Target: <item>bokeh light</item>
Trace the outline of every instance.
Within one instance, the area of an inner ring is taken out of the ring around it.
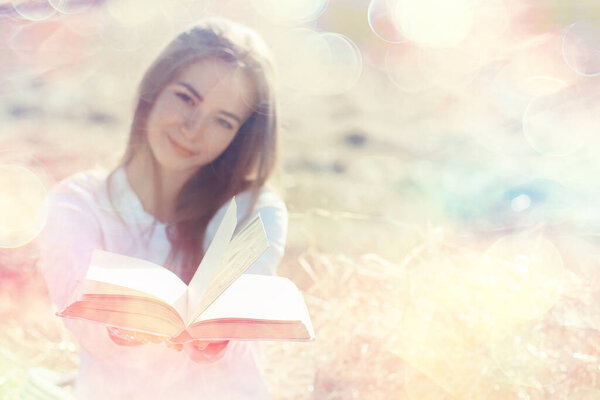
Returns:
[[[362,57],[359,49],[354,42],[347,37],[337,33],[322,33],[321,38],[327,44],[330,54],[327,61],[327,69],[324,87],[326,93],[332,94],[345,92],[351,88],[358,80],[362,72]]]
[[[394,43],[400,43],[407,40],[401,33],[395,25],[392,17],[393,15],[395,2],[391,0],[371,0],[367,14],[368,22],[371,29],[378,37],[387,42]]]
[[[527,141],[534,150],[546,156],[564,156],[574,153],[594,136],[597,128],[596,116],[600,110],[599,97],[587,89],[575,86],[570,88],[533,98],[529,103],[523,116],[523,133]]]
[[[475,303],[481,311],[489,316],[495,329],[510,327],[519,322],[536,319],[540,317],[554,305],[562,291],[565,275],[564,267],[561,255],[556,246],[540,233],[532,232],[525,232],[500,238],[489,248],[485,255],[485,260],[478,275],[488,287],[485,295]]]
[[[99,28],[99,36],[103,44],[104,44],[115,50],[126,52],[131,52],[140,49],[143,45],[143,36],[141,28],[137,26],[128,26],[122,23],[117,19],[112,19],[106,16]]]
[[[424,46],[443,47],[456,46],[466,38],[473,23],[474,12],[472,2],[468,0],[458,0],[450,2],[443,0],[424,0],[420,1],[406,0],[396,0],[393,17],[396,24],[404,36],[415,43]]]
[[[316,81],[321,81],[322,79],[320,66],[315,62],[310,62],[307,60],[320,59],[324,59],[328,53],[327,45],[321,41],[317,32],[304,28],[298,28],[288,32],[283,36],[282,41],[279,46],[282,49],[276,53],[279,57],[279,61],[282,83],[297,90],[308,87]]]
[[[162,25],[169,29],[169,33],[173,36],[180,32],[183,26],[188,26],[199,20],[202,16],[209,15],[214,12],[209,1],[203,0],[173,0],[168,2],[168,7],[165,3],[160,11],[160,12],[168,21],[167,25]]]
[[[514,60],[503,65],[501,64],[481,75],[469,89],[471,98],[464,103],[461,117],[457,122],[472,140],[484,148],[498,155],[525,156],[531,153],[531,148],[523,135],[523,117],[531,100],[539,96],[550,95],[565,88],[568,83],[553,76],[536,75],[533,66],[537,64],[531,64],[526,60]]]
[[[192,9],[185,5],[173,4],[172,7],[177,8],[178,13],[189,9],[189,13],[185,18],[176,19],[179,14],[162,2],[145,3],[138,0],[127,0],[123,1],[109,1],[103,9],[95,16],[100,42],[112,49],[121,52],[131,53],[132,57],[137,57],[145,53],[144,48],[151,48],[156,49],[165,46],[169,37],[180,33],[193,17]],[[162,26],[160,31],[151,28],[158,25]],[[145,60],[144,64],[151,61]]]
[[[567,28],[563,40],[562,50],[564,59],[567,65],[577,73],[584,76],[595,76],[600,75],[600,23],[589,21],[578,21]]]
[[[476,264],[468,258],[458,256],[445,259],[437,259],[433,262],[421,263],[410,268],[409,280],[410,290],[410,298],[403,310],[402,322],[398,327],[400,337],[398,354],[415,368],[429,377],[454,398],[461,398],[472,391],[477,381],[485,381],[484,377],[489,361],[481,347],[485,342],[488,331],[484,329],[486,320],[479,313],[476,302],[486,289],[470,282],[470,275],[477,270]],[[417,399],[420,385],[406,387],[408,393],[418,390],[408,398]],[[441,394],[441,390],[433,389],[433,393]]]
[[[68,27],[56,21],[46,21],[27,24],[11,31],[11,35],[6,38],[6,47],[11,50],[12,54],[11,62],[15,63],[18,67],[17,73],[22,73],[27,80],[33,76],[42,76],[46,74],[59,73],[63,71],[77,69],[86,64],[92,51],[89,42]],[[11,79],[15,77],[15,73],[9,72],[6,78]],[[6,62],[5,67],[11,64]]]
[[[511,209],[516,212],[521,212],[526,210],[530,207],[531,203],[531,200],[529,196],[525,194],[520,194],[512,199],[511,202]]]
[[[51,6],[59,12],[65,14],[73,14],[82,12],[87,10],[91,8],[93,4],[93,0],[48,0]]]
[[[506,35],[509,31],[511,22],[507,10],[508,6],[504,0],[487,0],[485,1],[474,1],[471,3],[473,7],[473,25],[468,35],[468,40],[474,40],[479,44],[478,49],[481,53],[487,55],[489,51],[496,52],[500,50]]]
[[[150,2],[143,0],[108,0],[106,9],[111,18],[118,24],[126,26],[134,26],[149,22],[156,18],[158,16],[163,15],[163,3],[159,2]]]
[[[90,39],[90,45],[94,45],[94,40],[98,37],[100,29],[103,24],[104,18],[100,18],[97,10],[92,9],[91,12],[86,13],[82,12],[77,14],[76,17],[69,18],[68,16],[64,19],[63,24],[71,30],[79,35]]]
[[[389,47],[386,53],[385,64],[385,69],[390,80],[400,89],[405,92],[414,93],[433,88],[446,90],[456,88],[463,88],[470,74],[478,68],[479,61],[476,57],[462,49],[454,48],[421,48],[409,42]]]
[[[28,20],[35,21],[40,21],[45,20],[49,18],[56,13],[55,9],[49,2],[49,0],[12,0],[12,5],[17,14],[24,18]]]
[[[555,34],[546,34],[513,46],[507,43],[500,44],[502,48],[511,47],[511,54],[496,52],[496,60],[490,59],[486,64],[484,59],[474,78],[467,87],[463,87],[463,93],[457,95],[464,100],[461,106],[463,114],[457,122],[461,131],[470,133],[472,139],[495,154],[525,157],[529,157],[533,152],[523,134],[523,117],[531,101],[536,97],[550,95],[574,84],[576,76],[565,64],[560,53],[561,37]]]
[[[433,400],[526,400],[559,399],[588,400],[600,398],[598,238],[600,234],[600,172],[594,127],[599,105],[600,47],[599,33],[593,8],[568,2],[482,0],[336,0],[178,0],[155,2],[136,0],[12,0],[4,8],[0,36],[5,55],[0,70],[3,127],[0,131],[0,149],[33,154],[56,180],[83,169],[112,167],[126,145],[136,87],[146,67],[175,34],[206,15],[229,18],[257,29],[275,53],[283,89],[277,93],[281,112],[285,199],[291,216],[286,254],[278,271],[302,284],[319,339],[314,344],[270,343],[277,360],[267,372],[274,398],[347,398]],[[44,287],[40,277],[28,274],[35,266],[27,243],[39,230],[34,205],[13,197],[43,198],[44,187],[19,190],[2,172],[0,247],[14,247],[2,254],[1,282],[14,285],[14,291],[0,290],[0,309],[9,310],[14,323],[1,333],[0,398],[18,396],[19,378],[11,373],[36,365],[76,370],[76,350],[70,337],[51,349],[38,332],[55,314],[22,305],[21,298],[35,299],[50,307],[46,291],[19,287],[25,281]],[[43,177],[38,166],[11,158],[0,160],[0,171],[10,166]],[[68,343],[72,364],[59,365]],[[107,206],[102,212],[127,214],[129,210]],[[127,244],[132,239],[125,229],[117,239]]]
[[[495,76],[489,86],[490,92],[490,99],[493,103],[505,117],[513,119],[521,119],[530,101],[534,98],[538,96],[548,95],[565,88],[567,83],[551,76],[536,75],[532,69],[530,64],[525,61],[514,61],[505,65]]]
[[[402,91],[413,93],[425,90],[431,87],[432,83],[423,66],[421,49],[409,44],[403,44],[405,45],[389,47],[386,53],[385,62],[385,68],[389,79],[394,84]]]
[[[328,4],[328,0],[288,0],[284,1],[278,0],[251,0],[254,7],[262,16],[274,23],[289,25],[294,25],[304,23],[315,19],[324,12]]]
[[[0,168],[0,204],[0,247],[7,248],[13,248],[23,246],[35,238],[44,226],[46,218],[46,210],[44,204],[47,190],[41,179],[30,170],[20,165],[8,164],[2,164]]]
[[[357,46],[348,38],[340,34],[328,32],[318,32],[304,28],[296,28],[287,33],[280,44],[281,50],[278,54],[282,83],[290,87],[313,95],[332,95],[346,92],[359,80],[362,70],[362,56]]]
[[[540,317],[554,304],[561,292],[564,269],[560,254],[554,245],[542,236],[527,234],[521,234],[502,237],[490,247],[482,258],[457,258],[430,267],[436,269],[437,277],[428,277],[422,274],[432,273],[428,266],[421,266],[422,271],[412,275],[413,281],[411,298],[418,309],[425,310],[432,307],[426,304],[436,304],[451,315],[461,316],[462,320],[451,322],[456,327],[466,331],[455,332],[458,336],[455,340],[482,344],[487,342],[491,333],[497,330],[509,329],[522,322]],[[424,314],[417,318],[427,318]],[[454,333],[446,331],[447,336]]]
[[[526,232],[503,237],[496,241],[486,252],[486,261],[482,267],[488,277],[493,278],[490,282],[497,290],[488,292],[489,297],[478,304],[482,309],[488,309],[490,313],[499,316],[498,321],[513,319],[520,320],[527,320],[539,317],[547,311],[556,301],[561,292],[564,276],[564,267],[561,255],[555,245],[547,239],[541,233]]]
[[[454,398],[492,398],[496,398],[501,391],[491,390],[493,385],[503,381],[494,370],[498,365],[504,374],[509,374],[511,385],[532,384],[532,376],[544,384],[553,383],[556,378],[554,367],[546,358],[526,359],[525,365],[520,366],[515,360],[529,350],[525,347],[518,347],[521,342],[511,342],[512,332],[521,328],[521,335],[534,335],[523,326],[529,326],[529,321],[537,321],[556,304],[564,289],[565,271],[561,255],[556,246],[539,232],[530,231],[504,236],[496,241],[483,253],[447,254],[443,256],[430,258],[411,266],[408,277],[410,298],[406,303],[398,330],[400,337],[396,351],[415,368],[428,376]],[[536,335],[534,346],[544,345],[538,339],[551,336]],[[515,352],[506,351],[516,345]],[[419,390],[420,385],[416,384],[414,389]]]

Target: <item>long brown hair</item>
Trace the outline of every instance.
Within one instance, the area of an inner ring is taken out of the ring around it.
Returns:
[[[180,34],[167,46],[145,73],[140,84],[127,149],[118,167],[129,165],[137,151],[149,152],[152,163],[151,174],[155,194],[160,192],[161,182],[157,179],[158,162],[151,152],[147,141],[146,124],[154,103],[164,87],[170,83],[188,66],[205,58],[217,58],[233,64],[248,76],[254,85],[256,101],[251,105],[253,112],[239,129],[233,141],[221,155],[208,165],[204,166],[186,182],[176,198],[173,221],[169,221],[167,233],[172,249],[167,261],[167,265],[180,256],[183,268],[181,278],[188,283],[203,256],[203,244],[207,225],[218,209],[231,197],[243,191],[250,191],[252,200],[251,211],[261,188],[274,169],[276,163],[278,126],[274,89],[274,70],[271,56],[261,37],[252,30],[227,20],[213,18],[207,20]]]

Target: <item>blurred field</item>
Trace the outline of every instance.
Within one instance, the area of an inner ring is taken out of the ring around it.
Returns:
[[[264,370],[274,399],[482,399],[555,399],[588,400],[600,398],[598,233],[600,225],[597,151],[599,48],[597,29],[600,13],[591,2],[496,0],[470,3],[459,1],[448,10],[445,2],[426,0],[427,12],[408,1],[287,1],[290,10],[266,1],[183,1],[147,4],[130,0],[119,2],[63,2],[67,12],[44,16],[45,8],[15,8],[1,2],[0,47],[0,161],[30,168],[46,186],[82,169],[113,166],[124,150],[136,82],[147,65],[167,41],[186,24],[203,15],[225,15],[257,28],[271,45],[280,63],[283,166],[281,185],[290,213],[289,243],[279,273],[293,279],[305,294],[317,335],[315,343],[264,343]],[[54,379],[68,379],[77,367],[77,347],[54,315],[36,266],[36,243],[0,250],[0,399],[60,398],[70,391],[48,384]],[[390,27],[390,4],[398,4],[415,19],[400,33]]]

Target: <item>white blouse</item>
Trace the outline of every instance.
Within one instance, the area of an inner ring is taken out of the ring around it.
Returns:
[[[140,201],[129,185],[124,168],[120,167],[108,180],[108,171],[92,170],[78,173],[57,183],[48,194],[49,219],[39,238],[42,271],[52,298],[59,310],[64,306],[77,281],[85,275],[93,250],[97,248],[145,259],[163,266],[171,248],[166,232],[167,224],[158,221],[145,211]],[[74,334],[81,346],[79,374],[76,383],[76,398],[88,400],[101,399],[262,399],[269,398],[258,364],[258,342],[229,341],[223,357],[213,362],[198,363],[191,360],[185,352],[172,349],[162,344],[147,344],[131,347],[117,345],[110,339],[104,326],[84,321],[64,319],[65,324]],[[284,250],[288,219],[286,206],[272,190],[263,187],[251,216],[260,213],[269,242],[269,249],[249,268],[248,273],[274,274]],[[204,245],[205,251],[226,211],[224,205],[208,224]],[[246,192],[236,196],[239,222],[247,215],[251,199],[250,194]],[[108,185],[114,203],[109,202]],[[177,274],[179,265],[170,265]]]

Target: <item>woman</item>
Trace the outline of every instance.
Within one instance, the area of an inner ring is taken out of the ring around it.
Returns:
[[[269,241],[269,250],[249,269],[248,273],[273,274],[283,254],[287,227],[287,210],[279,197],[264,185],[274,169],[277,144],[277,122],[273,88],[273,66],[264,42],[253,31],[224,20],[212,19],[198,25],[175,38],[148,69],[141,82],[127,148],[122,162],[109,174],[98,171],[81,172],[58,183],[47,198],[51,216],[40,237],[42,269],[52,298],[60,310],[65,305],[78,279],[84,276],[93,250],[97,248],[145,259],[168,267],[187,283],[193,275],[224,213],[227,201],[235,195],[238,206],[238,229],[253,215],[260,213]],[[269,398],[257,364],[256,344],[248,342],[189,343],[179,348],[155,337],[106,328],[83,321],[64,320],[81,345],[81,364],[76,386],[77,397],[83,399],[186,399],[191,398],[236,399]]]

